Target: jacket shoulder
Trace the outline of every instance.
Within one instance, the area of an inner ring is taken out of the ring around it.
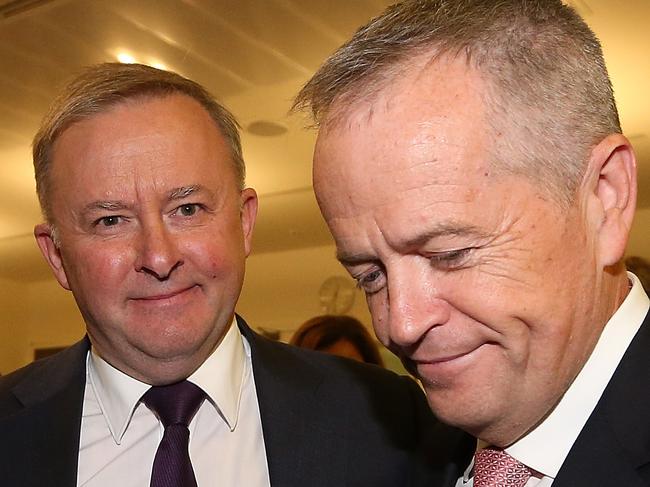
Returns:
[[[41,359],[16,370],[0,378],[0,418],[21,408],[45,399],[70,386],[84,380],[85,374],[85,356],[89,347],[87,339],[83,340],[54,355]]]

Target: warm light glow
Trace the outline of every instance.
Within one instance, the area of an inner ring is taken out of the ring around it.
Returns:
[[[123,52],[121,52],[117,54],[117,58],[119,62],[124,63],[130,64],[131,63],[136,63],[136,59],[131,55],[127,53]]]
[[[163,70],[167,70],[168,69],[166,65],[163,63],[159,61],[155,60],[151,60],[148,64],[148,65],[157,69]]]
[[[123,50],[114,50],[113,53],[119,62],[127,64],[140,63],[162,70],[168,71],[169,67],[164,63],[158,59],[153,57],[149,58],[148,57],[148,61],[144,61],[141,56],[138,60],[138,58],[127,51]]]

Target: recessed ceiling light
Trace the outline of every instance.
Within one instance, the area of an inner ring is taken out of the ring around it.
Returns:
[[[119,62],[128,64],[132,63],[136,63],[136,58],[131,55],[127,53],[123,52],[119,52],[116,56]]]
[[[251,123],[247,126],[247,131],[253,135],[269,137],[278,136],[285,134],[289,130],[285,126],[277,122],[266,120],[258,120]]]

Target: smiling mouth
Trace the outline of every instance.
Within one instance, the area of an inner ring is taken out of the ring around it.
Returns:
[[[144,296],[133,298],[133,300],[138,301],[161,301],[171,299],[175,297],[185,293],[193,289],[194,289],[195,285],[167,293],[163,294]]]
[[[484,344],[467,351],[450,355],[439,357],[432,359],[411,359],[410,361],[417,376],[423,379],[433,379],[445,377],[449,378],[463,372],[463,370],[471,364],[477,351],[481,349]]]
[[[433,365],[438,364],[442,364],[450,362],[472,353],[475,349],[465,352],[464,352],[435,359],[432,360],[418,361],[415,363],[422,364],[431,364]]]
[[[420,358],[410,358],[410,361],[414,364],[418,366],[423,365],[433,365],[444,364],[449,363],[468,355],[472,353],[481,346],[476,347],[471,349],[470,350],[448,355],[444,355],[439,357],[431,358],[424,357]]]

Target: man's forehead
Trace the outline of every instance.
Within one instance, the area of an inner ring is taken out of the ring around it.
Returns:
[[[108,101],[101,103],[93,103],[88,99],[88,106],[71,113],[62,113],[61,117],[57,122],[57,127],[54,138],[56,140],[63,134],[71,128],[89,121],[93,121],[98,118],[111,118],[113,115],[131,107],[145,104],[150,101],[155,100],[159,100],[174,95],[152,94],[150,95],[140,94],[129,97]],[[86,101],[82,101],[79,105],[83,105]]]
[[[481,190],[492,172],[485,149],[485,145],[475,138],[456,137],[436,127],[436,121],[413,124],[412,130],[399,133],[354,132],[349,131],[337,137],[332,137],[324,144],[317,146],[314,169],[314,187],[317,195],[331,193],[347,205],[362,208],[380,206],[384,200],[411,200],[416,201],[435,193],[443,199],[469,201]]]
[[[320,130],[325,130],[329,127],[345,126],[359,115],[359,119],[370,118],[383,106],[391,107],[394,101],[398,103],[392,107],[399,108],[399,101],[414,96],[421,100],[429,96],[433,101],[441,94],[452,92],[460,95],[478,92],[482,94],[491,83],[489,78],[479,68],[470,62],[465,54],[455,55],[438,52],[436,45],[432,48],[409,55],[348,86],[343,86],[341,92],[336,95],[319,121]]]
[[[194,144],[223,145],[223,137],[203,107],[190,97],[182,94],[173,94],[167,96],[143,97],[126,100],[110,106],[98,113],[83,117],[73,122],[60,132],[53,145],[53,159],[67,139],[75,140],[74,146],[66,149],[77,151],[90,147],[94,150],[110,149],[116,156],[122,152],[127,153],[137,149],[146,152],[174,148],[179,142],[168,136],[169,132],[184,134],[194,140]]]
[[[77,181],[93,181],[76,191],[76,198],[91,201],[131,201],[136,193],[166,195],[177,188],[220,187],[222,181],[230,181],[233,172],[231,168],[231,152],[207,113],[203,114],[203,108],[188,97],[181,95],[177,97],[153,98],[141,103],[117,105],[113,110],[82,120],[66,129],[55,142],[52,157],[52,178],[56,179],[55,188],[63,188]]]
[[[345,96],[334,102],[320,128],[316,145],[336,144],[336,140],[343,134],[355,134],[360,140],[369,129],[387,138],[397,139],[411,134],[414,144],[437,136],[439,127],[450,124],[461,124],[469,130],[486,122],[486,98],[488,94],[487,85],[481,73],[460,59],[439,58],[433,62],[428,55],[414,58],[412,65],[405,65],[399,76],[379,90],[351,98],[351,104]]]

